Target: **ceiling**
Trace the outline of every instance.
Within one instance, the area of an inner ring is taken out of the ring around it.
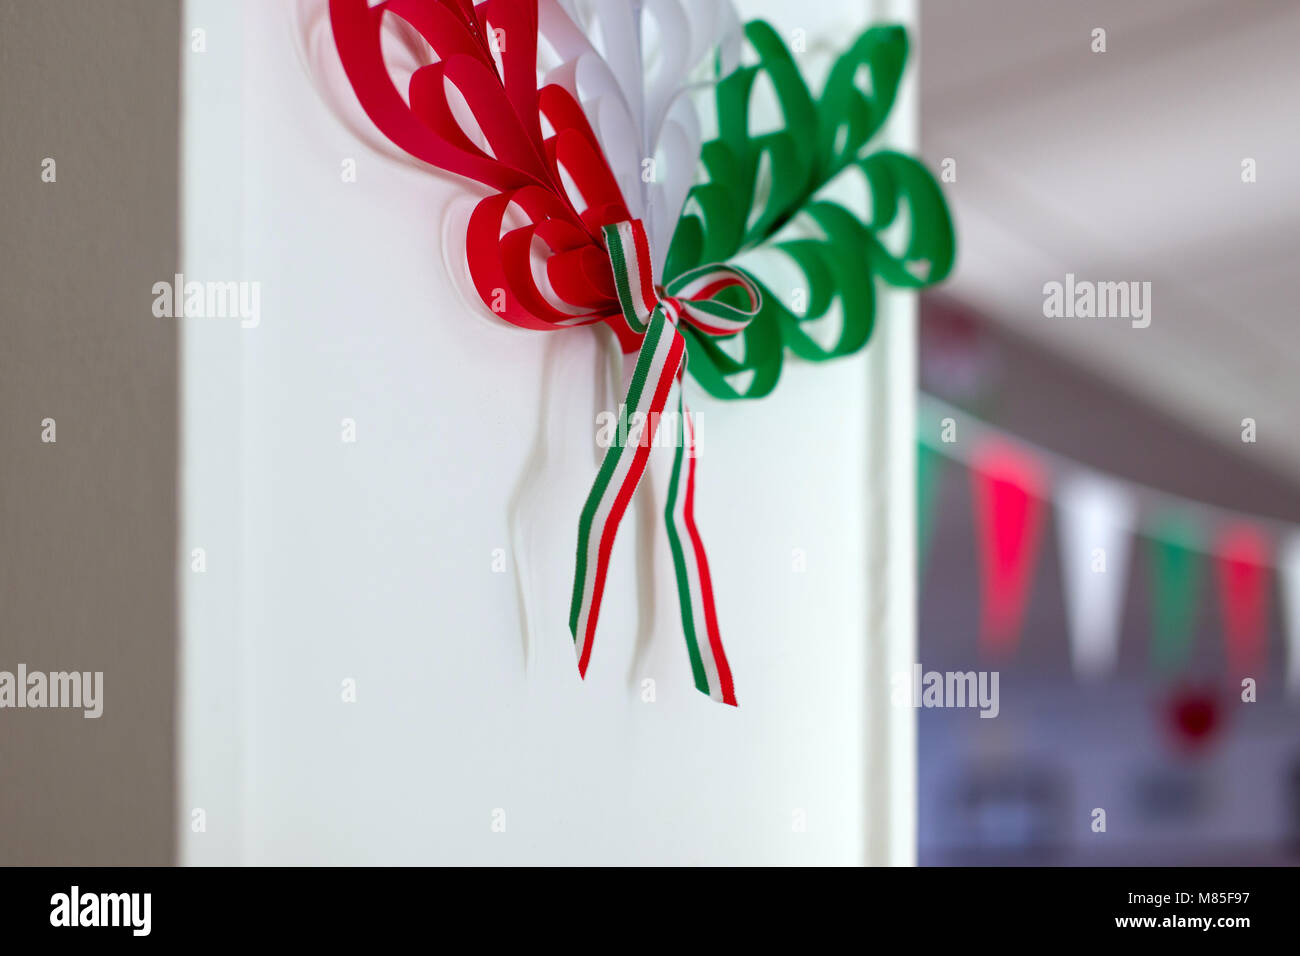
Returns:
[[[921,0],[922,146],[932,169],[948,156],[956,161],[956,181],[946,186],[958,230],[959,262],[946,291],[1004,326],[1059,352],[1237,451],[1300,480],[1300,336],[1295,285],[1300,279],[1300,3],[1286,0],[1095,0],[1085,3],[1047,3],[1042,0]],[[1043,286],[1068,274],[1092,281],[1151,281],[1151,325],[1140,329],[1121,319],[1045,318]],[[1241,420],[1250,416],[1259,424],[1256,445],[1241,443]],[[1107,52],[1092,53],[1093,29],[1105,28]],[[1255,159],[1257,182],[1242,183],[1242,160]]]

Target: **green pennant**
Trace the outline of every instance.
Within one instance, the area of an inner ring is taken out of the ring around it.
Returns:
[[[705,263],[729,263],[739,255],[763,247],[781,251],[804,274],[799,307],[788,308],[754,269],[747,270],[759,285],[763,297],[759,314],[741,334],[743,357],[735,358],[717,342],[687,327],[688,369],[706,391],[720,399],[755,398],[768,394],[779,379],[785,347],[806,360],[818,362],[854,353],[868,342],[874,325],[876,279],[901,288],[924,288],[945,278],[952,266],[955,251],[952,223],[937,182],[917,159],[891,150],[872,150],[871,142],[892,109],[907,58],[907,32],[900,26],[876,27],[865,32],[833,65],[820,98],[813,97],[790,51],[770,24],[753,20],[743,32],[758,61],[733,71],[718,82],[715,91],[718,137],[704,144],[700,158],[708,179],[692,187],[670,245],[665,271],[667,281]],[[864,177],[871,197],[871,220],[864,222],[841,205],[816,196],[823,186],[850,169]],[[763,77],[769,82],[780,108],[781,123],[774,131],[751,132],[751,100]],[[843,323],[833,344],[822,346],[803,326],[830,313],[837,307]],[[811,226],[816,238],[776,238],[796,216]],[[890,252],[879,234],[901,230],[902,253]],[[742,387],[732,380],[743,373],[753,373]]]
[[[1201,537],[1196,526],[1185,517],[1172,515],[1163,518],[1151,532],[1150,566],[1152,581],[1152,639],[1151,658],[1153,668],[1161,674],[1175,674],[1186,666],[1193,650],[1204,561],[1200,547]]]
[[[943,460],[941,456],[922,441],[918,441],[917,450],[917,559],[918,577],[923,574],[934,524],[937,493],[942,476]]]

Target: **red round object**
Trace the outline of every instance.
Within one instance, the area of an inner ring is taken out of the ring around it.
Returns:
[[[1218,694],[1210,690],[1196,687],[1185,687],[1175,691],[1166,703],[1165,714],[1167,724],[1176,743],[1188,750],[1201,750],[1215,737],[1221,725],[1221,706]]]

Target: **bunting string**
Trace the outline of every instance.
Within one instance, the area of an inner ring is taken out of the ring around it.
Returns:
[[[1012,436],[938,399],[922,395],[918,414],[922,463],[920,509],[935,508],[937,462],[946,458],[970,468],[976,515],[977,553],[982,589],[981,646],[988,652],[1006,652],[1016,647],[1040,544],[1039,512],[1048,499],[1055,503],[1071,657],[1077,674],[1086,679],[1113,673],[1118,655],[1119,627],[1134,535],[1148,539],[1152,605],[1150,661],[1154,672],[1175,677],[1188,666],[1194,652],[1195,627],[1207,587],[1221,613],[1225,668],[1232,681],[1259,676],[1266,665],[1274,569],[1283,595],[1282,609],[1287,641],[1287,687],[1300,694],[1300,526],[1286,521],[1195,501],[1157,488],[1101,474],[1086,465]],[[935,515],[920,513],[918,526],[928,539]],[[944,440],[944,420],[955,422],[960,440]]]

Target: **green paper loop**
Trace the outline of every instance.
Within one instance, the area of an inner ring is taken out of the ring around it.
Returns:
[[[918,289],[940,282],[951,270],[956,249],[951,219],[938,184],[918,160],[895,151],[869,149],[892,108],[906,61],[908,36],[900,26],[876,27],[865,32],[833,65],[820,97],[814,99],[792,55],[773,28],[761,20],[746,25],[744,33],[758,60],[720,79],[715,88],[719,133],[702,148],[701,160],[708,178],[691,190],[668,253],[665,274],[669,280],[705,263],[733,263],[737,255],[759,249],[779,250],[802,274],[807,307],[796,314],[774,294],[760,267],[744,269],[759,285],[763,300],[758,315],[740,335],[740,350],[685,329],[691,373],[708,393],[722,399],[757,398],[769,394],[780,378],[785,348],[807,361],[820,362],[853,354],[869,341],[874,325],[877,279],[895,287]],[[871,198],[871,219],[864,222],[840,204],[817,197],[827,183],[851,168],[863,175]],[[782,115],[780,128],[759,134],[751,133],[751,104],[761,79],[771,86]],[[838,309],[843,323],[833,343],[823,347],[804,326]],[[796,218],[815,234],[810,238],[775,238]],[[896,256],[879,237],[887,230],[897,232],[902,221],[902,252]],[[732,380],[748,372],[750,381],[740,387]]]

